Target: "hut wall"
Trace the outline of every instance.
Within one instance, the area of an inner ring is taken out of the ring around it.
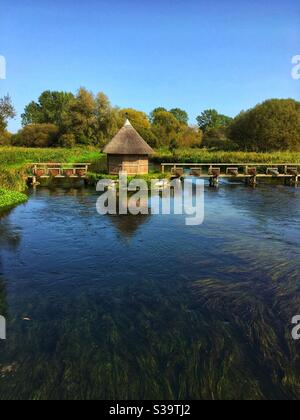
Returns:
[[[109,174],[114,175],[119,174],[120,171],[126,171],[130,175],[144,174],[148,174],[149,170],[149,161],[148,156],[132,155],[109,155],[108,160]]]
[[[108,155],[108,170],[110,175],[118,175],[119,173],[122,169],[122,156],[116,155]]]

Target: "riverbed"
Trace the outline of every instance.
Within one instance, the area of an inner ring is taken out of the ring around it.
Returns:
[[[0,220],[0,313],[7,318],[7,341],[0,341],[0,399],[276,399],[300,399],[300,342],[292,339],[292,318],[300,312],[300,189],[276,185],[259,185],[255,190],[241,185],[223,184],[219,189],[205,188],[205,222],[198,226],[185,226],[185,215],[101,216],[96,211],[97,193],[90,189],[37,189],[31,192],[28,202],[3,215]]]

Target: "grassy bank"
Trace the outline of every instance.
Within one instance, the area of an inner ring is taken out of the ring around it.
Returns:
[[[0,147],[0,166],[4,165],[6,166],[15,165],[23,165],[32,163],[47,162],[53,162],[57,163],[61,162],[70,163],[81,163],[90,162],[92,163],[99,159],[100,154],[98,149],[89,147],[83,148],[68,149],[54,148],[43,149],[35,148],[2,147]]]
[[[30,163],[48,162],[61,163],[59,162],[70,163],[83,163],[87,162],[92,163],[92,167],[93,171],[101,170],[101,164],[103,167],[103,158],[101,161],[101,155],[98,149],[94,148],[66,149],[37,149],[27,148],[5,147],[0,147],[0,209],[13,206],[23,202],[27,199],[26,195],[21,193],[26,190],[26,180],[31,171]]]
[[[98,148],[86,147],[70,149],[52,148],[43,149],[35,148],[0,147],[0,188],[10,191],[23,192],[26,188],[26,179],[30,172],[30,163],[52,162],[59,163],[83,163],[88,162],[92,164],[89,175],[91,186],[104,176],[106,168],[106,159],[105,155],[101,154]],[[264,163],[268,164],[285,163],[300,163],[300,153],[287,152],[265,153],[256,153],[213,151],[202,149],[180,149],[173,153],[166,149],[158,149],[152,159],[155,164],[175,162],[182,163]],[[154,177],[159,179],[159,174],[151,175],[144,177],[149,184]],[[15,201],[11,195],[12,205]],[[6,203],[9,197],[6,196]]]
[[[206,149],[183,149],[177,150],[174,154],[167,149],[158,149],[152,160],[156,163],[178,163],[252,163],[264,163],[268,164],[283,163],[300,163],[300,152],[286,152],[264,153],[242,152],[211,151]]]
[[[92,167],[93,171],[101,170],[100,164],[103,166],[103,158],[101,161],[101,155],[98,149],[93,148],[67,149],[36,149],[28,148],[2,147],[0,150],[0,187],[10,190],[23,191],[26,189],[26,178],[30,173],[30,164],[33,163],[49,162],[58,163],[62,162],[67,163],[83,163],[88,162],[93,164]]]
[[[0,211],[7,208],[23,203],[27,201],[27,197],[25,194],[18,192],[14,191],[10,191],[5,189],[0,188]]]

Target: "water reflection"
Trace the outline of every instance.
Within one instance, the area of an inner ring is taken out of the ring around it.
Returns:
[[[0,261],[0,315],[7,317],[8,311],[8,309],[6,297],[6,291],[5,284],[4,280],[2,276],[2,268],[1,259]]]
[[[9,248],[13,249],[17,248],[20,243],[21,239],[21,230],[13,226],[12,225],[9,220],[8,217],[2,216],[2,218],[0,218],[0,248]]]
[[[120,234],[126,239],[133,238],[137,232],[139,228],[150,220],[151,216],[151,210],[149,204],[149,199],[145,198],[139,201],[138,205],[140,209],[141,214],[135,216],[130,214],[126,215],[109,215],[107,216]],[[118,194],[117,201],[117,210],[121,208],[127,208],[127,200],[124,196],[120,197]]]

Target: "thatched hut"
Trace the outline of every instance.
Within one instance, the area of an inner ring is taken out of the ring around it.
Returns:
[[[114,175],[119,174],[120,170],[126,172],[130,175],[148,174],[149,170],[149,156],[154,154],[153,150],[133,127],[127,118],[125,125],[117,134],[105,148],[104,151],[108,156],[108,168],[109,174]]]

